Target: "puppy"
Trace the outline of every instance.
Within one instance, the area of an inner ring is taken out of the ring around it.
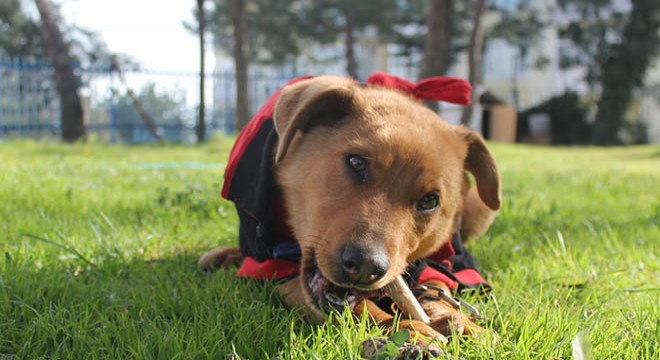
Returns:
[[[199,261],[204,267],[211,268],[240,263],[239,276],[278,280],[277,289],[288,306],[304,308],[311,318],[323,322],[328,312],[348,305],[356,315],[366,310],[375,322],[385,327],[393,326],[393,315],[380,301],[388,296],[382,289],[396,277],[404,274],[431,320],[428,324],[404,318],[398,326],[430,338],[442,339],[453,331],[468,334],[482,330],[452,304],[449,292],[471,287],[490,288],[476,270],[476,264],[462,244],[460,235],[477,235],[487,229],[501,203],[499,174],[494,160],[480,136],[464,128],[450,125],[420,103],[408,87],[361,85],[350,79],[328,76],[298,79],[276,93],[242,133],[232,151],[223,189],[223,196],[235,202],[240,219],[239,247],[221,247],[204,254]],[[241,163],[241,157],[259,158],[249,164]],[[471,185],[467,172],[475,178],[476,188]]]

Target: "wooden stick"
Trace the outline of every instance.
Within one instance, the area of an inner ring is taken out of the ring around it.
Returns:
[[[403,312],[411,316],[415,320],[421,321],[426,324],[430,323],[430,319],[423,309],[406,283],[402,276],[397,276],[391,283],[386,286],[386,288],[392,299]]]

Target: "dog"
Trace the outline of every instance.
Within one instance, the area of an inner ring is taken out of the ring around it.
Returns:
[[[485,331],[455,306],[449,291],[472,287],[489,290],[489,285],[479,275],[474,261],[462,244],[461,237],[478,236],[489,227],[501,205],[500,175],[495,161],[479,134],[462,127],[451,125],[427,108],[414,96],[413,85],[401,79],[382,74],[368,86],[343,77],[325,76],[297,79],[277,92],[238,137],[260,138],[261,145],[237,143],[232,150],[223,188],[223,196],[235,202],[240,219],[239,247],[218,247],[200,257],[200,264],[208,269],[242,264],[238,275],[252,278],[277,280],[277,290],[287,306],[302,308],[314,321],[325,322],[328,312],[348,305],[357,316],[366,311],[374,322],[386,328],[394,326],[394,315],[379,299],[388,298],[383,290],[396,277],[404,273],[431,322],[426,323],[403,316],[398,326],[409,330],[425,343],[454,333],[473,334]],[[236,165],[238,158],[247,154],[261,160],[248,165]],[[452,266],[455,259],[468,262],[460,267]],[[468,173],[472,174],[476,185],[472,185]],[[234,179],[239,173],[243,178],[239,181]]]

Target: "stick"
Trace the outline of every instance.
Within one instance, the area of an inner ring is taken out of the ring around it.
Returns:
[[[392,299],[403,312],[411,316],[415,320],[421,321],[426,324],[430,323],[430,319],[421,306],[404,280],[402,276],[397,276],[391,283],[386,286],[386,289],[389,293]]]

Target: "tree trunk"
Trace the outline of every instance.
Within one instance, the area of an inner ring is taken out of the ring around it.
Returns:
[[[353,14],[345,13],[346,24],[344,29],[345,35],[345,45],[346,67],[347,74],[354,79],[358,79],[357,68],[357,62],[355,57],[354,48],[355,41],[354,26],[354,19]]]
[[[643,85],[646,74],[650,61],[657,52],[659,40],[658,31],[660,27],[660,19],[657,15],[660,11],[660,4],[655,0],[633,0],[630,17],[624,30],[621,43],[612,47],[610,56],[603,65],[602,94],[598,106],[594,127],[594,142],[599,145],[616,145],[621,144],[619,133],[625,123],[624,118],[629,106],[635,88]]]
[[[420,73],[420,79],[435,76],[444,75],[448,69],[450,57],[450,41],[452,29],[453,0],[432,0],[429,12],[427,16],[427,33],[424,45],[424,51]],[[436,111],[438,110],[438,105],[436,101],[426,103],[430,108]]]
[[[205,108],[205,33],[206,21],[204,9],[204,0],[197,0],[198,16],[198,31],[200,50],[200,63],[199,86],[200,97],[199,101],[198,120],[196,130],[197,142],[201,143],[205,141],[206,135]]]
[[[72,142],[85,137],[86,133],[85,125],[83,119],[83,112],[80,98],[78,94],[78,80],[74,73],[68,45],[64,40],[63,35],[59,27],[59,16],[55,7],[50,0],[35,0],[36,5],[40,15],[41,21],[41,37],[47,53],[53,64],[55,76],[56,86],[60,99],[61,123],[62,139],[66,142]]]
[[[485,33],[483,23],[483,18],[486,8],[486,0],[477,0],[475,10],[475,14],[472,31],[470,37],[468,52],[469,68],[469,81],[472,86],[471,104],[464,108],[461,119],[461,124],[469,128],[471,127],[474,105],[478,100],[478,95],[477,90],[482,81],[482,59]]]
[[[248,61],[249,46],[248,41],[249,37],[248,32],[248,19],[244,0],[230,0],[232,20],[234,31],[234,47],[233,51],[235,67],[236,93],[236,106],[235,115],[236,121],[235,130],[240,131],[249,121],[248,72]]]

